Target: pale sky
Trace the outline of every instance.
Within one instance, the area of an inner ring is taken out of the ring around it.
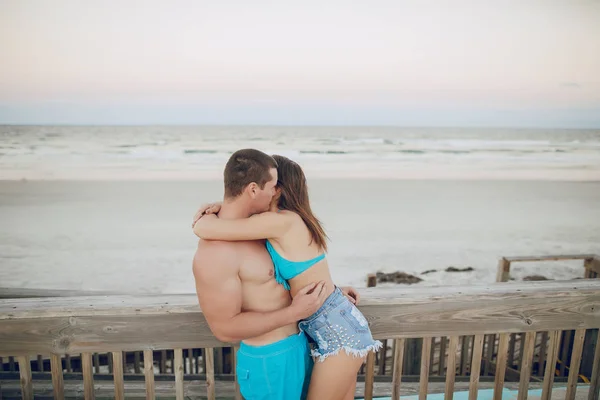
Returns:
[[[107,124],[327,124],[458,126],[480,125],[505,126],[600,127],[600,0],[418,0],[190,1],[0,0],[0,123]]]

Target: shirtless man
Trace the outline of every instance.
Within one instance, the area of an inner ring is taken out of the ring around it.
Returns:
[[[263,399],[303,399],[306,395],[313,364],[307,339],[303,333],[299,333],[297,321],[312,315],[325,302],[326,292],[323,288],[324,282],[314,283],[304,288],[292,301],[289,292],[275,280],[273,264],[263,241],[232,242],[200,240],[193,262],[193,269],[199,303],[212,332],[220,340],[226,342],[241,342],[237,357],[236,373],[242,395],[246,400]],[[239,219],[268,210],[274,194],[277,181],[277,164],[273,158],[257,150],[247,149],[234,153],[226,165],[224,173],[224,201],[218,214],[220,218]]]

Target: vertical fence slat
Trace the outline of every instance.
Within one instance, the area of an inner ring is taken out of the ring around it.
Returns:
[[[489,334],[491,335],[487,335],[486,352],[486,361],[484,365],[484,375],[487,375],[486,376],[490,374],[491,365],[493,361],[494,352],[495,348],[496,336],[495,334]]]
[[[508,366],[512,368],[514,364],[514,357],[516,342],[516,337],[517,337],[515,333],[511,333],[510,336],[508,352],[507,365]]]
[[[451,336],[449,342],[448,353],[447,370],[446,374],[445,397],[446,400],[452,400],[453,398],[455,381],[456,371],[456,358],[458,350],[459,344],[459,336]]]
[[[428,392],[429,368],[430,354],[431,350],[432,338],[423,338],[421,360],[420,383],[419,400],[426,400]]]
[[[206,363],[206,376],[207,392],[207,396],[208,400],[215,400],[215,395],[214,360],[214,353],[213,348],[204,348],[204,355]]]
[[[234,377],[235,395],[235,400],[242,400],[241,392],[240,391],[239,382],[237,378],[237,372],[236,374],[237,366],[237,351],[239,350],[239,346],[235,346],[232,350],[232,369]]]
[[[366,373],[364,391],[364,400],[372,400],[373,398],[374,375],[375,353],[370,351],[367,356],[365,372]]]
[[[593,362],[592,375],[590,381],[590,385],[588,397],[588,400],[598,400],[600,393],[600,387],[599,383],[600,379],[600,330],[599,328],[595,348],[594,358]]]
[[[549,333],[549,339],[550,339],[548,347],[547,358],[544,376],[543,386],[541,400],[550,400],[552,392],[553,385],[557,359],[559,351],[560,343],[561,331],[554,331]]]
[[[572,339],[573,333],[572,329],[568,331],[563,331],[563,335],[562,345],[560,353],[560,363],[559,367],[560,373],[560,377],[565,376],[566,367],[569,355],[571,341]]]
[[[85,400],[94,400],[95,398],[94,382],[92,366],[92,357],[91,353],[82,353],[81,356],[82,369],[84,385],[84,396]]]
[[[64,387],[63,372],[62,363],[60,355],[56,354],[51,354],[51,360],[50,358],[51,366],[52,382],[54,398],[55,400],[59,400],[64,399]]]
[[[29,356],[17,356],[20,374],[20,382],[22,393],[22,400],[33,400],[33,390],[32,381],[31,366]]]
[[[176,400],[184,400],[184,383],[183,379],[184,375],[183,358],[183,350],[179,348],[173,350],[174,352],[173,369],[175,376]]]
[[[382,349],[378,352],[379,358],[379,370],[378,368],[379,375],[385,375],[386,365],[387,351],[388,341],[389,340],[386,339],[382,340],[383,345]]]
[[[402,373],[403,361],[404,357],[405,339],[401,338],[402,339],[395,339],[394,348],[393,362],[392,383],[392,400],[400,400],[400,389]]]
[[[484,335],[476,335],[474,338],[470,373],[471,373],[470,379],[469,392],[469,400],[477,400],[479,379],[480,379],[480,372],[482,357],[484,339]]]
[[[464,336],[462,337],[461,354],[460,364],[459,375],[462,375],[460,376],[466,375],[467,371],[468,361],[469,348],[470,336]]]
[[[431,347],[429,363],[429,374],[432,375],[434,374],[433,368],[434,364],[435,351],[436,347],[436,338],[434,337],[432,338],[431,339]]]
[[[494,400],[502,400],[502,395],[503,389],[506,369],[510,335],[507,333],[501,333],[499,336],[499,340],[496,365],[494,387]]]
[[[536,332],[526,332],[524,340],[521,335],[521,344],[520,342],[522,356],[519,364],[520,366],[520,380],[518,396],[518,400],[525,400],[527,399],[529,384],[531,376],[532,365],[534,348],[535,346]]]
[[[446,348],[447,342],[447,338],[446,336],[442,336],[440,342],[440,357],[438,365],[438,375],[443,375],[444,373],[445,366]]]
[[[66,371],[70,373],[72,370],[71,358],[69,354],[65,354],[65,357]]]
[[[113,365],[113,374],[114,386],[115,400],[124,400],[124,390],[123,367],[123,354],[120,350],[112,353]]]
[[[42,355],[37,355],[37,371],[40,372],[44,372],[44,361]]]
[[[141,362],[141,352],[137,351],[135,352],[134,353],[134,370],[135,374],[140,374],[141,372],[140,366]]]
[[[161,350],[160,357],[160,361],[159,368],[160,374],[165,374],[166,372],[166,364],[167,354],[166,350]]]
[[[517,367],[517,370],[521,370],[523,362],[525,343],[526,338],[525,340],[526,335],[525,333],[521,333],[520,335],[519,333],[519,355]]]
[[[99,353],[93,353],[93,364],[95,373],[98,374],[100,373],[100,358]]]
[[[547,345],[548,339],[548,332],[542,332],[541,337],[540,350],[539,354],[538,369],[538,374],[536,374],[540,377],[543,376],[544,372],[544,364],[546,360]]]
[[[155,398],[154,370],[153,365],[153,350],[144,350],[143,356],[144,358],[144,372],[145,376],[146,396],[146,400],[154,400]]]
[[[13,356],[9,356],[9,371],[11,372],[15,372],[16,370],[16,368],[14,358]]]
[[[575,331],[575,335],[574,342],[571,355],[571,361],[569,367],[569,374],[568,379],[567,392],[565,398],[567,400],[574,400],[576,394],[577,384],[579,376],[579,372],[586,330],[584,329],[579,329]]]

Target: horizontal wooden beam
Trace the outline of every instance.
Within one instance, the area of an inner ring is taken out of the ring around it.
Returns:
[[[503,258],[510,262],[519,262],[542,261],[548,261],[571,260],[578,260],[594,258],[600,258],[600,256],[592,254],[579,254],[575,255],[556,255],[534,256],[525,256],[503,257]]]
[[[595,280],[559,281],[504,283],[481,286],[410,288],[378,288],[361,290],[361,309],[370,323],[374,336],[380,338],[401,338],[484,334],[504,332],[546,331],[591,328],[600,328],[600,282]],[[97,352],[231,346],[214,339],[193,295],[170,295],[166,296],[100,296],[92,297],[0,300],[0,356],[30,354]]]

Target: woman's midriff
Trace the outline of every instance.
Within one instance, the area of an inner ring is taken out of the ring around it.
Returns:
[[[297,292],[306,286],[312,283],[323,281],[325,282],[325,287],[326,295],[329,296],[335,289],[328,266],[327,260],[324,259],[299,275],[288,281],[292,298],[296,296]]]

